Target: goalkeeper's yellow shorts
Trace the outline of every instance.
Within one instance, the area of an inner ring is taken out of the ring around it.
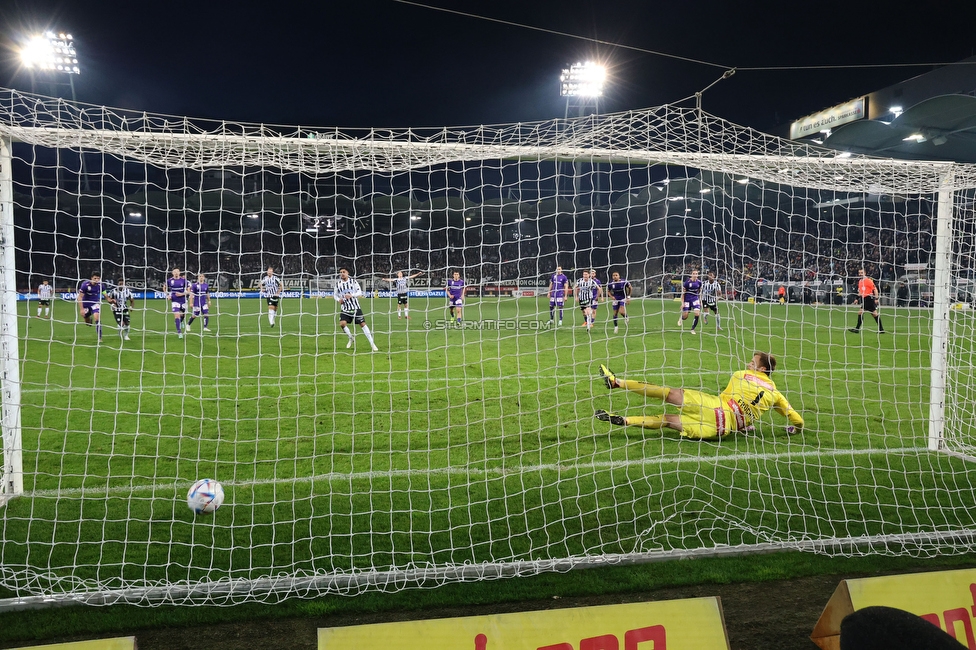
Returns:
[[[713,440],[721,438],[734,430],[735,414],[729,406],[720,397],[694,390],[683,389],[684,398],[680,416],[682,427],[680,435],[686,438],[700,440]]]

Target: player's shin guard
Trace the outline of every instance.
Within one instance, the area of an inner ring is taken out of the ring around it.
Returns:
[[[626,422],[627,426],[636,426],[651,429],[664,429],[666,422],[664,416],[651,416],[637,417],[631,416],[626,418]]]
[[[655,397],[665,402],[670,392],[670,388],[654,385],[632,380],[622,380],[618,378],[617,381],[619,386],[628,390],[639,393],[649,397]]]
[[[372,334],[368,326],[364,324],[362,327],[362,331],[371,345],[375,345]]]

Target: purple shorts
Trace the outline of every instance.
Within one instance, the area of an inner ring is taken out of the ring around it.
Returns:
[[[700,299],[696,298],[694,300],[688,301],[683,302],[682,311],[701,310],[701,303]]]
[[[181,313],[181,314],[186,312],[186,303],[182,302],[172,301],[172,311],[175,313]]]

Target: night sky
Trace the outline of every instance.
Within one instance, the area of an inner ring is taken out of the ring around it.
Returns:
[[[78,101],[158,113],[251,122],[350,127],[457,126],[539,120],[563,116],[566,106],[557,89],[560,70],[576,60],[596,59],[610,66],[612,81],[600,105],[601,113],[654,106],[686,98],[721,76],[726,68],[953,62],[976,54],[976,2],[952,2],[901,9],[905,3],[673,2],[634,1],[428,0],[441,7],[716,64],[708,65],[447,13],[388,0],[237,2],[152,2],[5,0],[0,4],[0,85],[31,91],[32,77],[20,68],[15,46],[22,35],[50,28],[73,33],[83,72],[75,80]],[[706,93],[702,104],[708,112],[741,124],[769,131],[798,117],[925,72],[929,67],[775,71],[741,70]],[[38,93],[70,96],[70,91],[39,76],[32,83]]]

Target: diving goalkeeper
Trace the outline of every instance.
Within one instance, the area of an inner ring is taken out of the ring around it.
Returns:
[[[718,397],[695,390],[665,387],[629,380],[618,379],[605,365],[600,365],[600,373],[609,389],[622,388],[650,397],[656,397],[681,409],[681,413],[639,417],[634,416],[626,417],[600,410],[594,414],[597,419],[621,426],[636,426],[652,429],[668,428],[680,432],[681,437],[698,440],[717,440],[733,432],[751,430],[753,421],[772,408],[790,420],[786,430],[790,434],[799,432],[804,424],[803,418],[777,389],[770,376],[776,366],[776,357],[764,352],[755,352],[746,369],[733,374],[726,389]]]

